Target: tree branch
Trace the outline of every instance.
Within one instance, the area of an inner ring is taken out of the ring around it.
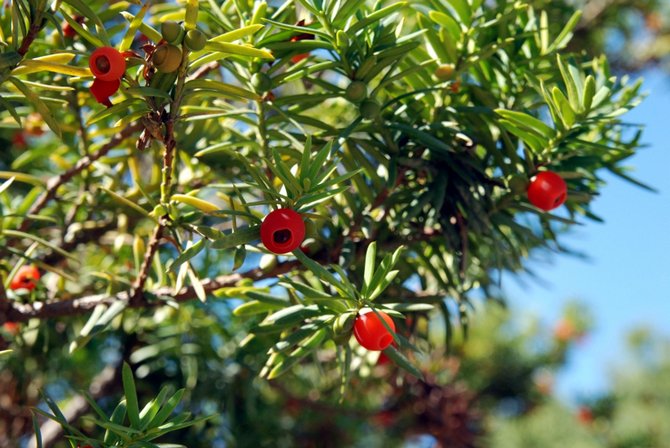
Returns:
[[[14,301],[7,301],[8,307],[4,310],[0,309],[0,324],[8,321],[13,322],[24,322],[32,318],[40,319],[80,315],[88,312],[100,304],[110,305],[119,301],[129,302],[129,308],[147,308],[166,304],[161,298],[169,297],[178,302],[186,302],[198,297],[192,285],[176,292],[170,287],[163,287],[142,295],[139,300],[131,301],[132,291],[124,291],[113,295],[103,294],[88,296],[66,301],[53,301],[29,303],[21,303]],[[298,261],[293,260],[278,264],[272,271],[265,272],[259,268],[253,269],[243,273],[235,273],[217,277],[213,279],[204,279],[201,284],[207,293],[226,287],[234,286],[243,279],[250,279],[254,281],[275,277],[302,266]],[[146,300],[148,295],[157,298],[153,300]]]
[[[58,188],[67,182],[113,149],[124,140],[142,128],[142,124],[132,124],[113,136],[111,140],[94,153],[79,160],[73,167],[61,174],[50,179],[47,183],[47,189],[36,201],[27,213],[29,215],[36,215],[46,206],[48,202],[56,197]],[[22,223],[19,230],[26,231],[30,226],[33,220],[26,218]]]

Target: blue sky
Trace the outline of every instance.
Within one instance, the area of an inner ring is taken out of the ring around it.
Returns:
[[[548,284],[539,284],[528,278],[522,286],[509,276],[503,281],[511,306],[539,315],[547,324],[556,322],[566,301],[572,298],[578,299],[591,309],[596,326],[583,343],[571,352],[567,368],[557,377],[556,390],[560,397],[573,403],[582,397],[607,390],[609,374],[618,363],[625,364],[625,336],[628,331],[639,326],[648,326],[657,332],[670,337],[670,152],[667,147],[670,134],[670,77],[658,71],[644,73],[644,90],[650,94],[639,107],[623,118],[627,121],[646,125],[643,142],[650,146],[625,163],[635,168],[634,176],[659,190],[658,194],[650,193],[611,175],[605,176],[608,183],[593,204],[594,212],[606,220],[605,224],[590,222],[563,238],[563,243],[584,252],[591,258],[585,261],[567,256],[554,257],[552,264],[533,263],[529,265]]]

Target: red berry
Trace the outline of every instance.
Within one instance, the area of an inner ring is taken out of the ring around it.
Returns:
[[[583,406],[579,408],[577,417],[581,424],[588,425],[593,422],[594,418],[592,411],[587,407]]]
[[[308,33],[303,33],[298,35],[291,37],[290,42],[298,42],[302,40],[313,40],[315,35]],[[309,52],[303,53],[295,55],[291,58],[291,63],[296,64],[308,57],[309,57],[310,53]],[[305,22],[305,20],[301,20],[295,24],[298,26],[309,26]]]
[[[12,322],[5,322],[7,323],[3,324],[3,329],[9,333],[13,335],[19,334],[18,333],[20,328],[18,323]]]
[[[305,238],[305,225],[303,219],[300,214],[291,209],[278,209],[268,214],[262,222],[260,229],[261,240],[267,249],[276,254],[282,254],[290,252],[298,248]]]
[[[376,351],[383,350],[393,343],[393,335],[389,332],[375,312],[369,312],[357,316],[354,325],[354,335],[360,345],[367,349]],[[394,333],[395,331],[395,324],[389,315],[381,311],[377,312],[384,320]]]
[[[75,29],[71,26],[69,22],[65,21],[62,23],[62,27],[63,35],[68,38],[72,38],[77,34]],[[75,16],[74,19],[78,24],[82,24],[84,22],[85,18],[82,16]]]
[[[296,64],[309,57],[310,53],[303,53],[294,56],[291,58],[291,62],[294,64]]]
[[[70,24],[66,22],[66,23],[62,25],[62,29],[64,37],[72,38],[76,35],[76,31],[74,29]]]
[[[40,274],[38,269],[35,266],[30,265],[26,266],[22,266],[17,273],[10,283],[10,287],[12,290],[23,289],[32,290],[36,288],[36,283],[40,278]]]
[[[392,362],[391,360],[385,353],[381,353],[377,361],[376,365],[378,366],[382,366],[393,363]]]
[[[21,131],[17,131],[14,135],[12,139],[12,144],[17,148],[26,148],[27,146],[27,142],[25,134]]]
[[[110,47],[102,47],[95,50],[91,55],[89,59],[89,66],[91,71],[95,77],[105,81],[119,80],[125,72],[126,68],[126,62],[122,54],[114,48]]]
[[[567,198],[567,183],[557,174],[550,171],[545,171],[537,174],[533,180],[529,184],[527,191],[528,198],[531,203],[537,207],[545,211],[553,210],[563,204]]]
[[[120,80],[116,79],[111,81],[106,81],[96,78],[93,82],[89,89],[91,93],[96,99],[97,102],[103,104],[107,105],[110,96],[117,92],[120,86]]]

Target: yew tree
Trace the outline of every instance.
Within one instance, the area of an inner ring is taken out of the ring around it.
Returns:
[[[263,395],[315,396],[330,404],[348,402],[363,410],[376,399],[364,395],[381,353],[410,376],[394,375],[395,385],[423,375],[427,352],[448,346],[455,331],[467,332],[473,297],[499,298],[500,277],[523,271],[531,254],[564,251],[559,236],[584,220],[601,220],[590,208],[606,170],[633,182],[622,165],[639,147],[640,129],[620,118],[640,101],[640,84],[613,75],[606,58],[569,45],[582,14],[570,8],[564,23],[529,3],[509,0],[419,0],[408,2],[344,0],[219,0],[155,1],[12,0],[4,3],[0,20],[0,324],[4,324],[0,357],[1,379],[0,443],[14,443],[35,431],[34,444],[51,445],[64,434],[69,445],[145,447],[165,440],[205,447],[219,441],[260,440]]]

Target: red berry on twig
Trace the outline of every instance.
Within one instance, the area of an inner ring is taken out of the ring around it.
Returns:
[[[369,350],[383,350],[393,343],[393,336],[384,325],[377,314],[371,311],[365,314],[358,315],[354,324],[354,336],[361,346]],[[378,311],[379,315],[381,316],[392,331],[395,332],[395,325],[391,317],[382,311]]]
[[[260,229],[261,240],[267,249],[276,254],[282,254],[290,252],[298,248],[303,241],[305,236],[305,225],[303,219],[300,214],[291,209],[278,209],[268,214],[262,222]]]
[[[91,71],[96,78],[106,81],[119,80],[125,72],[126,68],[126,62],[124,56],[114,48],[110,47],[102,47],[95,50],[91,55],[89,59],[89,66]]]
[[[567,183],[557,174],[550,171],[545,171],[537,174],[528,186],[527,193],[529,201],[537,207],[545,211],[553,210],[563,204],[567,198]]]
[[[17,273],[10,283],[10,287],[12,290],[23,289],[32,290],[36,288],[36,283],[40,278],[41,276],[38,269],[34,266],[31,265],[27,266],[22,266]]]
[[[97,102],[105,105],[112,106],[108,98],[117,92],[120,86],[120,80],[104,81],[100,79],[96,78],[93,82],[89,89],[91,93],[96,99]]]

